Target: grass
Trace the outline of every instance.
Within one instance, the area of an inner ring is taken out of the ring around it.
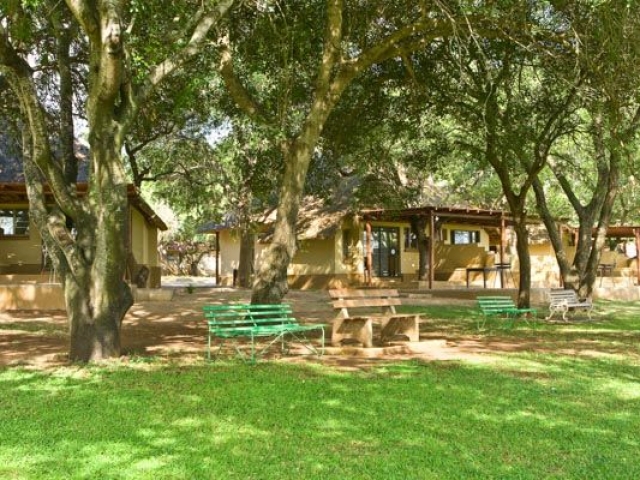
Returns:
[[[253,367],[233,362],[186,366],[142,357],[131,363],[88,367],[68,367],[46,372],[17,368],[0,370],[0,478],[15,479],[236,479],[582,479],[586,478],[639,479],[640,423],[639,311],[632,305],[613,302],[599,305],[595,320],[545,325],[535,328],[496,329],[484,333],[490,340],[535,342],[538,347],[502,356],[495,364],[474,364],[454,362],[392,362],[359,372],[346,372],[323,366],[264,362]],[[429,329],[447,326],[446,336],[477,337],[472,308],[415,307],[425,309]],[[569,345],[581,355],[565,353]]]
[[[577,316],[569,316],[569,322],[563,322],[559,316],[549,323],[543,318],[547,313],[543,307],[538,309],[538,320],[532,320],[529,325],[520,323],[511,329],[506,329],[504,319],[494,318],[487,320],[487,329],[481,332],[477,331],[477,321],[480,314],[476,306],[455,305],[413,306],[402,307],[402,311],[420,313],[425,320],[420,332],[454,339],[468,336],[504,340],[508,342],[528,342],[527,348],[532,348],[531,342],[537,350],[551,352],[563,349],[592,349],[604,354],[617,355],[624,357],[629,355],[640,356],[640,304],[636,302],[606,301],[599,300],[596,304],[591,321],[584,312],[579,312]]]
[[[47,321],[41,321],[25,320],[23,321],[17,321],[0,323],[0,334],[2,330],[19,330],[37,335],[60,337],[68,337],[68,331],[65,326],[53,324]]]

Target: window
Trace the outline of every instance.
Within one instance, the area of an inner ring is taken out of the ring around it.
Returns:
[[[343,230],[342,233],[342,240],[343,256],[343,260],[345,261],[349,259],[351,255],[350,256],[351,239],[352,235],[350,230]]]
[[[29,217],[28,210],[24,209],[2,209],[0,212],[0,234],[6,236],[25,236],[29,235]]]
[[[475,244],[480,243],[480,232],[473,230],[450,230],[450,243],[458,245],[459,244]]]
[[[404,247],[405,251],[408,250],[414,250],[418,248],[417,242],[417,238],[416,234],[412,232],[411,228],[404,228]]]

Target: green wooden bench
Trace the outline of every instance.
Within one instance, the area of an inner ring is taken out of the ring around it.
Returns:
[[[512,320],[511,327],[514,324],[516,319],[525,315],[531,315],[536,316],[537,312],[536,308],[518,308],[511,297],[507,296],[478,296],[477,300],[481,313],[478,319],[478,330],[485,326],[486,320],[490,317],[505,317]]]
[[[240,347],[248,340],[250,344],[250,361],[253,363],[273,345],[280,342],[282,352],[287,353],[289,341],[296,340],[300,342],[311,352],[322,355],[324,351],[324,325],[317,324],[311,325],[302,325],[293,316],[291,306],[287,304],[229,304],[225,305],[203,305],[204,316],[208,324],[207,357],[210,361],[212,345],[217,341],[219,342],[215,357],[221,352],[224,345],[227,341],[233,344],[235,350],[240,356],[244,356]],[[313,331],[320,333],[321,345],[320,350],[316,349],[305,334]],[[267,345],[258,350],[258,340],[262,337],[269,338]]]

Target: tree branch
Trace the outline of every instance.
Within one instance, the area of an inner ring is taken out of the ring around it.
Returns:
[[[220,19],[224,17],[233,5],[236,0],[220,0],[216,8],[203,15],[195,27],[186,46],[154,67],[149,74],[140,90],[137,93],[137,103],[144,103],[149,96],[165,77],[171,74],[188,60],[200,52],[208,34],[212,27],[218,23]]]
[[[225,83],[227,90],[239,108],[253,120],[263,124],[268,125],[272,123],[272,119],[269,118],[261,106],[251,95],[236,75],[233,62],[233,58],[228,35],[224,35],[220,39],[218,43],[220,54],[220,61],[218,69]]]
[[[100,42],[100,27],[99,20],[90,6],[88,0],[65,0],[68,7],[89,37],[91,42],[96,44]]]
[[[69,189],[61,169],[52,159],[51,149],[47,132],[48,132],[44,110],[39,102],[31,74],[31,70],[27,62],[20,57],[10,44],[5,30],[0,27],[0,72],[4,72],[12,89],[19,101],[21,109],[26,119],[31,133],[30,137],[33,145],[32,157],[34,161],[49,184],[56,198],[64,212],[73,218],[77,218],[81,211],[81,207],[74,192]]]

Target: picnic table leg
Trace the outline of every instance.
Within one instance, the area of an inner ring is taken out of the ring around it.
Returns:
[[[390,317],[381,327],[381,339],[384,343],[387,338],[391,339],[396,336],[402,335],[407,337],[410,342],[419,342],[419,315],[409,317],[399,318]]]
[[[346,339],[352,339],[362,343],[364,347],[368,348],[372,347],[372,337],[373,335],[372,322],[370,318],[358,317],[352,317],[350,318],[338,318],[334,319],[332,327],[332,335],[331,342],[333,346],[338,347],[340,346],[342,341]]]
[[[373,346],[372,343],[373,334],[372,323],[371,319],[367,319],[360,333],[359,339],[365,348],[370,348]]]

